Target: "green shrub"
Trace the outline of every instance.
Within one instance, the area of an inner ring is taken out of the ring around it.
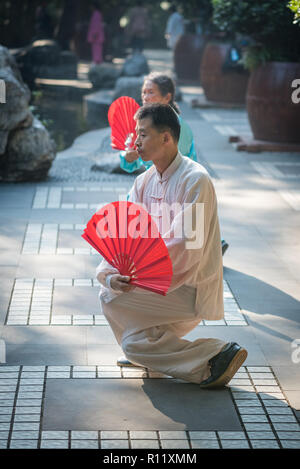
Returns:
[[[294,14],[294,24],[299,23],[300,23],[300,0],[292,0],[288,2],[288,7]]]
[[[300,30],[293,22],[292,12],[286,1],[280,0],[212,0],[213,10],[213,22],[219,29],[223,31],[242,35],[248,38],[248,43],[244,50],[243,59],[246,68],[252,69],[267,61],[290,61],[292,62],[300,60]]]

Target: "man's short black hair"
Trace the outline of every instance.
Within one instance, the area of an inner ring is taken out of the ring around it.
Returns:
[[[175,111],[169,104],[164,104],[155,103],[151,104],[147,104],[139,108],[135,115],[135,120],[139,120],[147,118],[150,118],[152,122],[152,126],[159,132],[169,131],[176,142],[180,141],[179,140],[180,134],[180,125],[178,117]]]

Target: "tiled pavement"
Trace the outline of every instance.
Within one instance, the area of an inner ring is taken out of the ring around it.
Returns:
[[[134,380],[135,387],[139,389],[141,380],[151,380],[174,379],[146,370],[121,369],[116,366],[6,366],[0,368],[0,448],[44,448],[129,449],[145,448],[149,449],[246,448],[298,448],[300,437],[299,425],[284,396],[270,367],[242,367],[230,385],[230,397],[239,420],[240,429],[236,431],[215,431],[195,430],[195,425],[203,429],[203,423],[194,423],[182,430],[159,430],[149,422],[144,429],[139,429],[138,423],[131,419],[126,430],[120,424],[120,430],[112,430],[108,420],[107,427],[89,429],[88,422],[83,430],[82,421],[77,431],[76,427],[66,430],[52,430],[55,410],[59,416],[63,408],[66,414],[73,411],[72,418],[77,414],[73,404],[69,402],[64,387],[73,381],[84,380],[86,387],[90,386],[91,381],[106,382],[111,390],[110,381],[117,381],[116,387],[122,388],[121,380]],[[70,417],[61,416],[60,428],[65,428],[65,423]],[[61,392],[60,403],[53,395],[53,390]],[[82,408],[82,418],[89,410]],[[107,390],[103,389],[104,399],[107,399]],[[59,384],[51,389],[51,381]],[[117,419],[115,415],[111,415],[111,420]],[[187,385],[191,388],[195,389],[195,385]],[[110,398],[114,407],[114,397]],[[112,413],[121,409],[112,409]],[[181,385],[173,383],[175,387]]]
[[[5,324],[12,325],[108,325],[106,318],[101,314],[100,307],[97,300],[99,285],[97,279],[35,279],[27,278],[23,279],[17,278],[14,284],[6,318]],[[236,326],[247,325],[246,319],[241,312],[225,280],[224,282],[224,308],[225,310],[224,319],[216,321],[208,321],[204,320],[198,325],[226,325]],[[84,307],[75,301],[85,297],[85,302]],[[71,308],[70,315],[68,313]],[[90,313],[94,310],[94,314]]]
[[[296,155],[263,153],[258,156],[237,152],[227,138],[232,131],[249,131],[245,112],[241,110],[192,109],[183,102],[181,106],[184,116],[194,131],[200,161],[207,167],[213,177],[218,197],[222,233],[231,245],[224,258],[224,285],[225,321],[205,321],[186,336],[190,339],[215,336],[240,342],[248,349],[249,355],[243,366],[226,389],[215,391],[199,390],[197,385],[185,383],[149,370],[118,368],[115,362],[121,352],[99,307],[97,282],[94,277],[99,258],[80,237],[82,229],[93,212],[102,204],[124,198],[130,186],[123,183],[100,184],[79,181],[75,184],[40,183],[40,184],[0,185],[0,255],[1,283],[0,336],[6,343],[6,363],[0,366],[0,448],[21,449],[27,448],[148,449],[300,448],[299,412],[300,408],[300,360],[295,341],[300,337],[299,316],[300,247],[299,242],[299,183],[296,176],[299,166]]]

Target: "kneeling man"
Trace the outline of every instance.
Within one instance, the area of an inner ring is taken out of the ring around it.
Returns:
[[[181,128],[176,113],[169,105],[153,104],[139,108],[135,117],[137,134],[136,146],[140,157],[145,161],[151,160],[154,164],[146,171],[137,177],[129,194],[129,201],[143,205],[156,223],[169,252],[173,267],[172,282],[166,297],[129,285],[130,278],[122,275],[103,259],[97,270],[97,278],[101,284],[100,299],[103,312],[126,356],[118,361],[119,365],[142,366],[188,382],[197,383],[203,388],[222,387],[228,383],[247,357],[247,351],[234,342],[227,343],[217,338],[201,338],[191,341],[182,338],[203,320],[216,320],[224,318],[223,291],[223,268],[216,195],[212,182],[206,170],[198,163],[180,153],[177,146]],[[168,212],[169,224],[164,221],[164,206],[181,206],[180,213]],[[196,228],[187,231],[179,229],[186,220]]]

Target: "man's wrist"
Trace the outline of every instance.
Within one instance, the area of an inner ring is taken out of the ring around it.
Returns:
[[[113,275],[116,275],[114,274],[110,274],[106,276],[106,280],[105,278],[107,288],[112,289],[111,284],[111,279]]]

